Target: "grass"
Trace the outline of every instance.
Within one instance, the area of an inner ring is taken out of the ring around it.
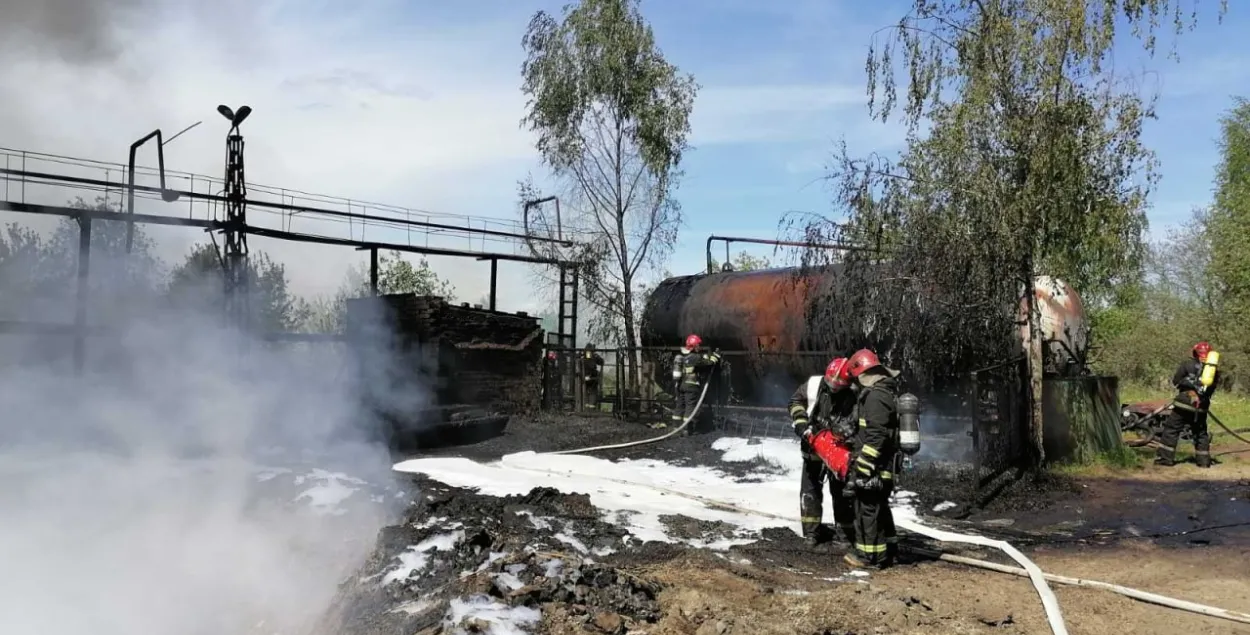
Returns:
[[[1155,448],[1151,446],[1135,448],[1125,446],[1099,456],[1086,463],[1057,465],[1052,468],[1055,472],[1069,476],[1078,477],[1123,475],[1127,472],[1141,472],[1148,469],[1155,455]],[[1250,427],[1250,400],[1241,394],[1216,393],[1211,410],[1224,424],[1244,437],[1250,438],[1250,432],[1242,432]],[[1240,473],[1240,467],[1250,467],[1250,447],[1234,438],[1212,421],[1210,427],[1212,434],[1212,451],[1220,462],[1240,464],[1235,472]],[[1125,385],[1120,388],[1120,398],[1123,403],[1130,403],[1161,399],[1169,399],[1174,396],[1173,392],[1134,385]],[[1193,454],[1192,444],[1183,441],[1177,451],[1177,461],[1187,461]]]

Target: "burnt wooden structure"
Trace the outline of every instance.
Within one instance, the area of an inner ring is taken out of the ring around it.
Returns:
[[[368,374],[388,383],[390,392],[408,390],[423,394],[425,407],[470,405],[506,413],[530,412],[539,409],[542,393],[542,373],[543,331],[537,318],[524,313],[509,313],[461,304],[452,304],[439,297],[410,294],[390,294],[369,298],[352,299],[347,302],[347,330],[349,341],[359,344],[381,345],[388,349],[391,368],[379,376],[376,372]],[[361,361],[367,364],[370,356],[366,354]]]

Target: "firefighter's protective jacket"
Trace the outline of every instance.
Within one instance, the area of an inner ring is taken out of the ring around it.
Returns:
[[[585,350],[583,354],[582,366],[583,378],[586,383],[595,383],[599,382],[602,372],[602,368],[605,362],[603,357],[596,352],[591,350]]]
[[[674,360],[674,378],[678,384],[678,389],[684,391],[700,390],[703,383],[707,381],[712,369],[722,361],[717,352],[692,351],[683,348]]]
[[[824,380],[824,376],[812,376],[795,390],[789,401],[789,412],[793,425],[796,429],[805,424],[811,425],[814,432],[826,429],[849,442],[853,439],[855,432],[854,426],[856,401],[855,392],[849,388],[837,391],[833,391]],[[811,458],[817,458],[807,439],[803,437],[800,441],[803,456]]]
[[[1203,393],[1200,378],[1203,368],[1202,362],[1191,358],[1181,363],[1173,375],[1172,382],[1178,392],[1174,402],[1176,406],[1186,410],[1193,410],[1193,397],[1197,394],[1199,401],[1199,409],[1204,410],[1209,409],[1212,397],[1216,390],[1220,377],[1220,372],[1216,370],[1216,380]]]
[[[898,448],[899,419],[896,399],[897,381],[893,376],[883,376],[870,386],[864,386],[860,391],[857,408],[858,422],[857,456],[854,467],[861,476],[867,478],[877,475],[884,479],[892,479],[892,463]]]

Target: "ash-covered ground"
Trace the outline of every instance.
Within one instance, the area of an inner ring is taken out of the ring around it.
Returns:
[[[791,440],[737,438],[719,433],[677,437],[653,444],[573,456],[533,454],[650,439],[665,432],[605,417],[515,418],[503,436],[469,446],[439,449],[408,457],[395,467],[417,494],[399,524],[382,530],[374,553],[357,573],[345,581],[316,635],[572,633],[726,635],[731,634],[1038,633],[1049,629],[1028,581],[939,563],[911,554],[890,571],[853,570],[840,559],[847,546],[835,540],[812,548],[798,537],[797,443]],[[1021,539],[1021,546],[1037,545],[1038,531],[1023,531],[1031,519],[1063,514],[1078,501],[1093,501],[1086,486],[1068,478],[1038,477],[1014,480],[976,511],[967,509],[971,489],[966,467],[930,464],[905,475],[895,502],[900,512],[944,528]],[[1129,624],[1136,633],[1175,632],[1184,625],[1171,616],[1136,616],[1139,605],[1103,596],[1060,597],[1079,608],[1068,612],[1073,632],[1120,633]],[[1135,553],[1101,552],[1109,570],[1134,564]],[[916,536],[904,536],[904,547],[939,547]],[[964,554],[1003,561],[996,553],[974,549]],[[1044,548],[1044,558],[1066,553],[1058,543]],[[1221,622],[1203,632],[1233,633]],[[743,514],[741,508],[764,510],[762,515]]]

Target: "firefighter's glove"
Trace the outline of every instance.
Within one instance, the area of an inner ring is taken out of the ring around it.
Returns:
[[[853,474],[848,474],[842,490],[842,496],[848,498],[854,497],[857,490],[857,481]]]
[[[875,474],[870,477],[865,477],[862,475],[857,476],[855,486],[857,490],[872,493],[879,492],[884,489],[884,484],[879,475]]]
[[[806,419],[802,419],[794,421],[794,430],[797,436],[801,438],[809,438],[812,433],[810,422]]]

